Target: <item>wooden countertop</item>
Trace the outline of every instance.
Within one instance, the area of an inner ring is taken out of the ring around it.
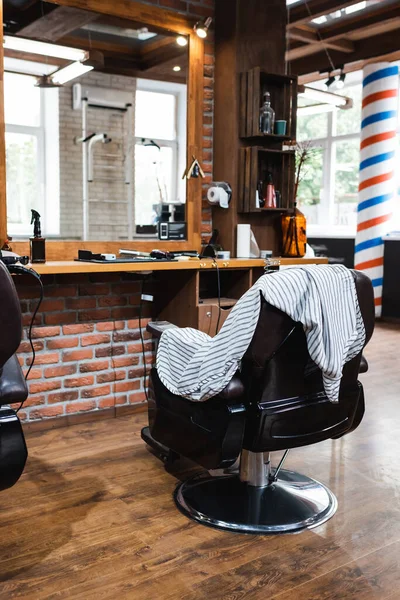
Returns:
[[[121,272],[132,272],[155,271],[209,269],[213,268],[213,261],[209,259],[169,262],[118,263],[107,263],[101,264],[97,263],[70,261],[49,261],[43,264],[39,264],[27,265],[41,275],[52,274],[96,273]],[[232,259],[228,260],[217,260],[218,268],[240,269],[258,267],[264,267],[266,262],[262,259]],[[285,258],[273,257],[279,259],[281,265],[327,264],[327,258]]]

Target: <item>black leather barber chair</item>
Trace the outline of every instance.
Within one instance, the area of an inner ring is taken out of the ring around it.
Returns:
[[[324,392],[321,372],[310,359],[302,325],[291,320],[287,315],[263,301],[258,324],[251,343],[242,361],[242,368],[221,393],[205,402],[193,402],[170,393],[160,381],[156,369],[152,369],[149,399],[149,427],[142,431],[143,439],[166,458],[171,452],[190,459],[210,472],[179,484],[174,495],[177,506],[186,515],[201,523],[232,531],[252,533],[274,533],[293,532],[317,526],[332,517],[337,507],[336,498],[328,488],[311,478],[282,468],[289,449],[317,443],[330,438],[336,439],[354,430],[361,422],[364,412],[364,390],[358,379],[362,353],[344,365],[339,403],[330,403]],[[373,333],[374,323],[374,302],[371,281],[362,273],[353,271],[361,311],[365,326],[367,343]],[[276,468],[271,467],[270,452],[285,451]],[[157,331],[157,322],[149,326],[150,331]],[[364,361],[363,370],[368,368]]]
[[[21,341],[22,329],[21,312],[19,302],[13,281],[5,265],[0,260],[0,397],[0,491],[15,485],[22,473],[27,459],[27,450],[21,424],[16,412],[8,405],[25,401],[28,394],[27,386],[22,371],[15,353]]]

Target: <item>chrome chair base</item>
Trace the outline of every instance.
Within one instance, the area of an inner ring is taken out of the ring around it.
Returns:
[[[179,485],[176,489],[174,499],[179,509],[188,517],[200,523],[224,530],[243,533],[262,534],[294,533],[320,525],[332,517],[337,510],[337,500],[330,490],[317,481],[292,471],[281,469],[277,480],[264,487],[255,487],[243,482],[236,476],[194,478]]]

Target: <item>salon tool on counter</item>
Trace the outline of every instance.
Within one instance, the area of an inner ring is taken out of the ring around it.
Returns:
[[[222,250],[222,247],[218,244],[218,240],[219,232],[217,229],[213,229],[211,238],[210,239],[208,243],[205,247],[202,253],[202,257],[207,257],[216,258],[217,252]]]
[[[150,253],[136,251],[120,250],[121,257],[116,257],[112,260],[105,258],[106,254],[97,253],[97,254],[87,250],[78,250],[78,257],[75,261],[99,263],[102,264],[129,263],[160,262],[171,262],[177,260],[170,253],[157,250],[155,250]]]
[[[226,182],[213,182],[208,190],[207,195],[208,202],[212,205],[218,205],[222,208],[228,209],[232,196],[232,190],[230,184]]]
[[[41,216],[35,209],[31,209],[31,224],[34,224],[33,236],[30,240],[30,259],[32,263],[46,263],[45,244],[45,238],[42,237],[41,230],[41,224],[40,220]]]

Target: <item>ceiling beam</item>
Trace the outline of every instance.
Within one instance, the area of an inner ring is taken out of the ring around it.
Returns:
[[[383,55],[399,51],[399,31],[393,31],[362,40],[358,42],[354,53],[348,55],[348,63],[372,59]],[[292,60],[290,64],[290,72],[294,75],[302,75],[314,72],[328,72],[332,70],[324,50],[320,50],[318,54],[312,56],[300,58],[296,60]],[[343,53],[332,50],[330,54],[332,62],[336,66],[343,64]]]
[[[169,45],[162,48],[153,50],[154,51],[143,54],[142,53],[144,69],[148,69],[162,64],[168,61],[186,56],[187,54],[187,48],[183,48],[178,46],[173,40]]]
[[[392,5],[378,4],[372,5],[368,11],[359,11],[343,20],[334,21],[327,25],[321,26],[319,30],[322,36],[330,39],[334,38],[338,39],[344,36],[351,36],[356,32],[364,29],[370,26],[377,26],[386,22],[400,17],[400,4]]]
[[[286,52],[286,61],[292,61],[307,56],[321,52],[325,48],[336,50],[343,53],[350,54],[355,51],[355,46],[353,42],[345,39],[339,40],[318,40],[318,42],[300,46]]]
[[[115,42],[102,41],[91,38],[89,43],[89,37],[86,38],[78,36],[66,36],[59,41],[64,45],[76,48],[81,48],[86,50],[93,49],[97,50],[105,54],[116,55],[122,57],[126,57],[137,58],[138,56],[132,47],[127,45],[114,43]]]
[[[54,68],[66,65],[70,62],[59,58],[49,57],[36,54],[18,51],[12,50],[8,48],[4,48],[4,56],[6,57],[13,58],[26,61],[34,62],[44,64],[53,65],[56,67]]]
[[[318,43],[319,39],[316,31],[310,28],[301,27],[294,27],[287,30],[287,38],[296,40],[307,43]]]
[[[302,3],[289,9],[288,28],[291,29],[308,22],[315,18],[329,14],[352,5],[356,3],[356,0],[308,0],[307,3]]]
[[[54,42],[65,36],[69,33],[97,19],[98,15],[95,13],[75,8],[65,7],[59,7],[54,10],[29,24],[18,31],[18,35],[25,37],[39,39],[50,42]]]
[[[342,52],[352,53],[356,50],[352,42],[368,38],[399,29],[400,17],[400,5],[383,7],[379,5],[373,5],[374,9],[372,12],[365,13],[361,11],[351,18],[346,18],[345,22],[340,22],[319,28],[318,30],[323,42],[319,40],[315,31],[318,42],[313,41],[310,36],[307,46],[299,46],[288,51],[285,59],[292,61],[321,52],[324,47]],[[304,26],[301,28],[288,29],[288,35],[293,38],[302,32]],[[294,30],[294,36],[291,35]]]
[[[371,59],[352,62],[344,66],[343,73],[349,73],[361,70],[367,65],[379,62],[391,62],[400,60],[400,50],[388,54],[380,55]],[[326,79],[326,73],[322,73],[315,71],[298,77],[298,85],[306,85],[317,81]],[[332,75],[340,75],[340,70],[332,71]]]

